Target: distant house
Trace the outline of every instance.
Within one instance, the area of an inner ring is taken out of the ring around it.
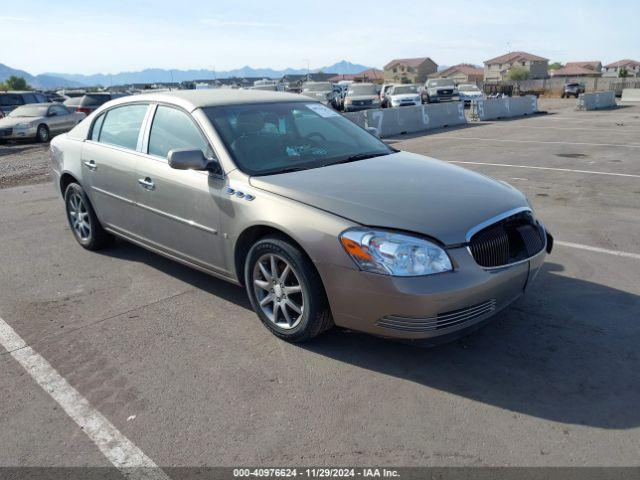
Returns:
[[[602,64],[598,61],[583,61],[581,62],[568,62],[564,67],[550,72],[550,76],[554,77],[598,77],[602,75]]]
[[[427,57],[420,58],[400,59],[395,59],[384,66],[384,81],[387,83],[414,83],[412,84],[424,83],[429,75],[437,72],[438,65],[431,59]]]
[[[543,57],[538,56],[525,52],[519,51],[513,52],[488,60],[484,62],[484,80],[487,82],[499,82],[507,79],[508,74],[511,69],[516,67],[521,68],[526,68],[529,72],[529,78],[534,79],[548,78],[548,66],[549,60]]]
[[[623,67],[626,69],[629,77],[640,77],[640,62],[633,60],[628,59],[624,59],[604,66],[603,77],[618,77],[621,69]]]
[[[328,80],[334,83],[345,80],[349,80],[357,82],[380,83],[384,81],[384,71],[377,69],[372,68],[363,71],[356,74],[343,74],[332,77]]]
[[[448,68],[438,73],[438,76],[442,78],[448,78],[454,80],[457,84],[472,83],[482,82],[484,75],[484,68],[479,68],[471,64],[466,64],[462,63]]]

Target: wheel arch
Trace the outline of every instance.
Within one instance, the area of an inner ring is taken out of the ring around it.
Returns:
[[[300,251],[309,261],[322,281],[318,271],[312,259],[300,243],[292,236],[280,228],[266,224],[257,224],[248,227],[240,233],[235,244],[234,253],[234,264],[237,278],[241,285],[245,286],[244,272],[244,268],[247,256],[252,246],[260,239],[269,236],[273,236],[279,238],[288,242],[300,250]]]
[[[64,196],[66,189],[70,183],[75,183],[73,182],[80,184],[79,180],[73,175],[71,173],[64,171],[60,177],[59,183],[61,195],[64,197]]]

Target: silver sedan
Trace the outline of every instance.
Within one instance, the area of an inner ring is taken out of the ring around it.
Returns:
[[[69,131],[81,121],[86,115],[82,113],[71,111],[62,105],[55,103],[40,103],[23,105],[15,109],[4,118],[0,119],[0,140],[35,139],[41,142],[47,142],[52,136]]]

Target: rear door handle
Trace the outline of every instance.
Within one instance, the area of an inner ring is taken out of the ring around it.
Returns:
[[[91,161],[85,161],[83,162],[86,167],[90,170],[93,171],[97,170],[97,166],[94,160],[89,160]]]
[[[154,183],[149,176],[145,178],[142,178],[138,179],[138,183],[146,189],[148,190],[152,190],[156,187]]]

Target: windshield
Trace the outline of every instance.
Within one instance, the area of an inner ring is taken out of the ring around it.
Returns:
[[[8,114],[9,117],[39,117],[46,116],[48,108],[48,106],[42,106],[27,105],[18,107]]]
[[[365,159],[370,157],[389,154],[393,152],[387,145],[335,111],[319,103],[305,102],[279,102],[272,103],[209,107],[204,110],[238,167],[247,174],[254,175],[274,174],[320,167],[332,164]]]
[[[418,93],[417,87],[413,85],[404,85],[400,86],[397,86],[393,88],[392,93],[394,95],[401,94],[405,94]]]
[[[454,86],[454,82],[452,80],[448,79],[431,79],[433,80],[428,80],[427,85],[428,87],[443,86],[449,86],[453,87]]]
[[[331,83],[325,82],[318,82],[316,83],[305,83],[303,86],[303,91],[314,92],[332,91],[333,87]]]
[[[348,95],[352,96],[359,95],[376,95],[377,93],[376,86],[372,84],[352,84],[349,88]]]
[[[478,87],[475,85],[463,85],[459,86],[458,90],[464,92],[476,92],[480,91]]]

